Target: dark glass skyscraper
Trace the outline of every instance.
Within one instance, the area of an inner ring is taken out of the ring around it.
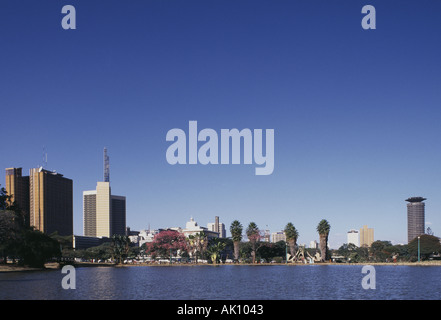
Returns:
[[[416,237],[421,235],[425,233],[425,203],[423,202],[427,198],[419,197],[412,197],[405,200],[410,203],[407,204],[408,231],[408,242],[410,242]]]

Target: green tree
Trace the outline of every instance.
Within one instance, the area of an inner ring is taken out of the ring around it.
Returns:
[[[275,243],[268,243],[262,242],[257,251],[257,256],[260,258],[265,259],[266,262],[270,262],[276,257],[281,257],[285,255],[285,250],[286,246],[285,241],[282,240]]]
[[[392,245],[390,241],[375,240],[371,245],[369,249],[369,252],[372,259],[376,262],[385,262],[389,257],[391,253],[390,250],[386,250],[386,248],[390,248]]]
[[[16,214],[12,211],[6,210],[0,210],[0,251],[2,255],[4,264],[7,260],[8,255],[15,255],[17,246],[19,245],[19,236],[21,231],[18,227],[14,219]]]
[[[397,245],[393,246],[394,249],[393,254],[393,258],[394,258],[398,261],[408,261],[410,260],[410,256],[408,250],[408,245]]]
[[[219,257],[221,253],[225,248],[226,247],[226,243],[217,238],[215,238],[211,240],[209,245],[207,249],[207,253],[208,253],[213,264],[217,264]]]
[[[191,235],[188,236],[187,241],[187,249],[195,259],[196,264],[197,263],[199,258],[203,258],[205,254],[208,246],[208,238],[205,232],[201,231],[201,232]]]
[[[296,251],[297,243],[296,243],[299,236],[299,234],[297,230],[294,225],[290,222],[285,226],[284,232],[285,232],[286,239],[288,243],[290,251],[291,256],[293,256],[294,258]]]
[[[58,241],[32,227],[26,226],[24,213],[15,202],[11,202],[12,197],[8,195],[5,189],[1,187],[0,192],[0,249],[6,263],[7,256],[14,259],[19,258],[21,264],[28,265],[32,267],[44,267],[44,264],[48,259],[61,257],[60,245]]]
[[[421,260],[427,260],[431,254],[441,253],[441,248],[440,239],[436,236],[425,234],[420,235],[420,254]],[[408,243],[408,250],[413,260],[416,260],[418,256],[418,236]]]
[[[243,263],[249,263],[250,261],[251,254],[252,250],[250,242],[241,242],[240,245],[239,253],[240,261]]]
[[[426,234],[430,235],[434,235],[434,234],[431,228],[429,227],[427,227],[426,232]]]
[[[130,244],[130,240],[128,236],[115,234],[111,237],[112,241],[112,248],[114,256],[117,262],[118,263],[122,263],[123,259],[127,257],[129,250]]]
[[[367,261],[368,255],[368,249],[366,248],[360,248],[355,245],[355,244],[351,243],[347,244],[345,243],[337,250],[337,254],[345,257],[347,261],[355,263],[365,261]]]
[[[15,222],[19,227],[20,228],[24,229],[26,227],[25,220],[25,214],[18,205],[16,201],[11,202],[12,196],[13,195],[8,195],[6,190],[2,187],[0,190],[0,210],[4,210],[11,211],[15,213],[15,217],[14,218]]]
[[[15,202],[11,204],[11,196],[7,194],[6,189],[2,188],[0,190],[0,251],[5,264],[9,255],[14,261],[19,254],[19,252],[23,243],[23,232],[26,230],[22,213],[19,209]]]
[[[33,230],[29,229],[29,230],[24,231],[23,244],[20,248],[20,255],[23,259],[22,263],[29,266],[34,267],[40,268],[44,267],[45,262],[52,258],[57,258],[57,259],[61,256],[61,252],[59,243],[54,239],[38,230]]]
[[[317,232],[319,233],[320,245],[319,243],[321,255],[321,261],[326,261],[328,256],[328,238],[330,230],[330,225],[328,221],[324,219],[319,222],[319,223],[317,227]]]
[[[240,250],[239,246],[242,239],[242,233],[243,229],[242,225],[238,220],[234,220],[231,225],[230,228],[230,232],[232,236],[233,243],[234,249],[234,258],[236,262],[238,261],[239,257]]]
[[[72,259],[76,257],[73,248],[73,237],[72,235],[62,236],[57,233],[59,232],[55,232],[49,235],[50,237],[58,242],[60,246],[63,259],[64,258],[70,258]]]
[[[85,259],[86,260],[106,260],[110,259],[114,256],[113,245],[111,242],[106,242],[102,244],[101,245],[88,248],[84,250],[79,251],[76,255],[76,257]]]
[[[225,243],[225,247],[223,251],[222,252],[222,258],[224,261],[224,257],[226,259],[234,259],[234,244],[232,239],[230,238],[219,238],[219,241],[221,241]]]
[[[10,202],[11,196],[7,194],[7,193],[4,187],[0,188],[0,210],[5,210],[9,207],[8,203]]]
[[[257,226],[254,222],[250,222],[246,230],[246,234],[250,244],[251,244],[251,251],[252,263],[254,264],[256,261],[256,253],[257,245],[260,240],[260,231]]]

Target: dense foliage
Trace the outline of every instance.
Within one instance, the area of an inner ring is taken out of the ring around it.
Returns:
[[[43,267],[46,261],[53,259],[57,259],[61,257],[61,249],[58,241],[39,231],[25,225],[25,219],[24,214],[20,209],[15,202],[11,203],[11,196],[7,195],[5,189],[1,187],[0,192],[0,252],[2,256],[2,260],[5,264],[8,258],[18,262],[23,265],[27,265],[33,267]]]

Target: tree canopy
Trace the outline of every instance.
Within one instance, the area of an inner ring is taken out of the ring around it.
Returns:
[[[320,235],[328,235],[330,231],[330,225],[328,221],[324,219],[322,219],[317,226],[317,231],[319,234]]]
[[[297,240],[299,236],[299,233],[295,227],[290,221],[285,227],[284,231],[286,236],[286,239],[289,240]]]
[[[162,231],[155,235],[153,242],[146,243],[146,253],[150,254],[154,257],[168,257],[172,253],[178,250],[187,250],[187,243],[184,235],[174,230],[166,230]]]
[[[232,240],[235,241],[241,241],[242,239],[242,235],[243,227],[241,223],[237,220],[234,220],[231,225],[230,228],[230,232],[232,236]]]
[[[422,260],[428,259],[431,254],[441,253],[441,248],[440,239],[432,235],[424,234],[420,236],[420,256]],[[418,236],[411,241],[408,245],[409,254],[413,257],[418,257]]]

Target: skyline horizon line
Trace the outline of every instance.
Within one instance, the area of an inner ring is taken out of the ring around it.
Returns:
[[[74,179],[65,177],[63,173],[62,175],[58,170],[52,170],[44,169],[43,167],[39,167],[37,168],[31,168],[30,167],[29,172],[33,169],[43,169],[47,171],[52,173],[56,173],[63,176],[64,177],[73,181],[74,181]],[[424,201],[428,199],[427,198],[413,195],[404,200],[405,201],[411,202],[416,200],[417,199],[423,199],[420,201]],[[259,228],[259,230],[264,231],[268,230],[273,232],[270,234],[282,231],[283,233],[284,229],[283,227],[278,229],[276,228],[271,229],[263,228]],[[394,244],[398,245],[402,244],[406,244],[406,242],[400,241],[396,241],[385,239],[384,239],[380,241],[389,241]],[[159,227],[156,229],[182,228],[181,227],[171,226],[165,226],[163,227]],[[139,225],[134,227],[138,230],[147,230]],[[5,170],[10,169],[18,169],[18,168],[22,169],[24,167],[7,167],[9,168],[5,168]],[[427,226],[425,225],[432,225],[430,224],[432,223],[428,222],[424,224],[424,232],[426,232]],[[354,228],[350,227],[346,229],[349,230],[344,235],[346,234]],[[314,239],[307,240],[310,241],[317,241],[317,239],[312,238]],[[126,223],[126,227],[130,227],[132,230],[132,227],[127,224]],[[231,232],[230,231],[229,228],[225,228],[227,229],[227,233]],[[83,190],[82,192],[91,191],[89,190]],[[146,224],[151,225],[151,221],[150,221]],[[361,230],[361,228],[358,228],[354,230]],[[84,228],[82,234],[84,237]],[[190,216],[192,217],[195,215],[193,214]],[[211,222],[206,222],[206,224],[210,223]],[[251,218],[250,222],[253,222]],[[105,178],[105,174],[103,179],[104,180]],[[100,181],[99,180],[95,182],[100,182]],[[226,227],[229,225],[225,224]],[[346,243],[347,242],[343,242],[342,244]],[[234,221],[233,219],[230,223]],[[381,239],[378,239],[374,241],[376,241]],[[106,181],[101,181],[101,182],[105,182]],[[84,207],[81,209],[84,210]],[[106,147],[103,149],[107,149]],[[84,219],[84,215],[82,218]],[[289,220],[288,222],[285,223],[289,223]],[[74,234],[72,235],[75,235],[75,231]],[[306,245],[306,242],[302,242],[305,243]],[[109,183],[110,185],[110,180]]]

